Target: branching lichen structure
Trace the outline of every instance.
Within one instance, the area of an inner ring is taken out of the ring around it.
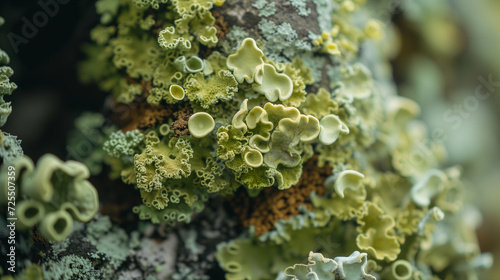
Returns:
[[[406,279],[475,279],[488,264],[489,256],[481,254],[475,235],[477,210],[465,204],[465,189],[460,177],[461,167],[446,165],[444,149],[438,142],[428,146],[426,127],[418,118],[419,106],[411,100],[397,95],[390,69],[388,47],[394,38],[384,34],[389,28],[370,15],[383,5],[360,0],[258,0],[254,1],[168,0],[97,0],[96,5],[101,22],[90,31],[92,42],[83,46],[87,57],[79,66],[81,82],[96,84],[109,95],[103,113],[88,113],[79,118],[69,142],[71,148],[91,128],[102,131],[93,151],[79,158],[95,176],[104,172],[124,188],[134,189],[143,202],[129,210],[139,217],[136,229],[127,232],[110,222],[107,216],[99,216],[86,225],[80,224],[65,241],[75,245],[56,243],[42,261],[29,269],[42,273],[46,279],[243,279],[261,280]],[[68,169],[54,160],[76,194],[58,189],[61,203],[83,207],[89,219],[74,218],[82,222],[90,220],[97,210],[90,185],[84,180],[88,174],[69,172],[77,164],[67,163]],[[0,68],[2,97],[16,87],[8,83],[10,68]],[[43,221],[37,230],[50,241],[60,241],[64,238],[47,229]],[[45,205],[44,194],[33,191],[31,205]],[[79,244],[87,248],[86,252],[71,251]],[[43,219],[50,218],[47,210]]]

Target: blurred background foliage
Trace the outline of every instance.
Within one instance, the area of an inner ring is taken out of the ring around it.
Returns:
[[[500,0],[396,0],[392,1],[380,0],[367,3],[373,6],[372,13],[388,25],[390,32],[399,39],[398,44],[387,46],[388,50],[396,50],[392,61],[394,77],[400,94],[415,100],[421,105],[421,118],[428,124],[431,141],[441,141],[446,145],[450,165],[460,164],[463,168],[465,179],[468,185],[470,200],[480,208],[483,214],[483,221],[477,232],[482,252],[494,252],[496,263],[486,279],[498,279],[500,270],[500,169]],[[81,48],[82,44],[89,41],[89,30],[99,22],[92,0],[69,1],[64,5],[60,5],[60,10],[25,43],[19,44],[17,52],[9,40],[9,34],[21,35],[25,19],[32,20],[34,14],[41,9],[35,0],[1,0],[0,5],[0,16],[5,17],[6,23],[0,30],[0,46],[9,53],[15,74],[12,79],[19,87],[11,98],[14,110],[5,127],[5,131],[18,136],[26,153],[36,160],[44,153],[52,153],[63,159],[70,159],[66,149],[67,132],[73,127],[73,120],[84,111],[102,111],[106,95],[93,86],[83,85],[77,81],[76,64],[84,58]],[[483,84],[482,93],[489,96],[481,100],[476,97],[476,89]],[[489,91],[482,80],[492,80],[492,85]],[[423,150],[430,143],[422,143]]]

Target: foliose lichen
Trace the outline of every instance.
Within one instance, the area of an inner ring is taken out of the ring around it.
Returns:
[[[16,214],[19,229],[30,229],[36,225],[43,236],[52,241],[61,241],[68,236],[71,231],[74,220],[81,222],[87,222],[96,214],[99,206],[97,192],[92,184],[87,181],[90,174],[88,168],[81,163],[73,161],[63,162],[53,155],[47,154],[39,160],[36,167],[30,158],[26,157],[19,158],[7,165],[3,165],[0,170],[0,177],[4,182],[8,182],[8,176],[15,178],[17,186],[13,192],[8,183],[0,187],[2,197],[0,201],[1,205],[7,205],[12,192],[17,201]],[[15,173],[15,177],[10,176]],[[15,169],[14,173],[10,172]]]
[[[13,69],[7,65],[10,63],[10,59],[7,53],[2,49],[0,49],[0,128],[4,126],[7,120],[12,111],[11,102],[6,101],[4,98],[12,94],[12,93],[18,86],[9,80],[14,73]],[[17,158],[22,157],[24,153],[21,147],[21,140],[17,139],[17,137],[1,130],[0,131],[0,162],[7,163],[12,161]],[[4,19],[0,16],[0,27],[3,25]]]

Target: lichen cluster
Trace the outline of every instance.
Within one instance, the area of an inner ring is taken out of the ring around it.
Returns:
[[[85,48],[90,58],[80,66],[82,81],[96,81],[103,90],[112,92],[113,103],[127,110],[132,119],[114,122],[121,128],[99,140],[106,156],[98,158],[111,166],[112,174],[118,174],[125,183],[133,185],[140,191],[144,204],[133,208],[141,219],[150,219],[155,223],[166,221],[172,224],[179,221],[189,222],[193,214],[201,211],[210,194],[231,195],[241,186],[254,195],[264,188],[275,187],[281,190],[287,189],[298,182],[301,176],[303,163],[312,156],[316,145],[330,146],[340,137],[350,132],[339,116],[332,113],[309,115],[302,112],[301,104],[307,104],[305,87],[315,82],[310,70],[299,57],[288,63],[277,63],[266,56],[255,40],[248,38],[238,43],[238,47],[224,53],[212,50],[219,43],[216,34],[215,19],[211,12],[213,3],[209,1],[175,1],[171,3],[154,5],[143,3],[99,1],[97,5],[101,9],[122,11],[113,17],[109,14],[101,19],[101,24],[92,31],[92,37],[96,43]],[[136,21],[131,20],[130,15],[135,15]]]
[[[480,256],[472,231],[461,218],[469,212],[461,207],[463,192],[459,167],[439,169],[444,160],[442,146],[421,147],[427,138],[424,124],[418,121],[419,105],[394,93],[389,72],[372,73],[373,69],[387,69],[387,55],[375,41],[384,36],[382,23],[367,16],[363,1],[291,1],[298,17],[308,17],[314,12],[320,32],[309,31],[306,37],[300,39],[292,23],[275,21],[281,1],[255,1],[251,6],[261,18],[256,27],[232,25],[230,30],[221,27],[223,9],[214,8],[212,2],[200,0],[178,0],[169,2],[97,1],[102,23],[91,32],[95,44],[85,47],[89,58],[80,67],[83,81],[97,83],[103,91],[111,92],[114,103],[126,106],[138,120],[147,114],[137,109],[155,106],[169,113],[145,126],[115,121],[119,129],[108,134],[102,144],[106,154],[102,159],[125,183],[133,185],[140,193],[144,204],[133,208],[139,217],[157,223],[190,222],[194,214],[203,210],[205,202],[215,195],[225,196],[248,230],[241,238],[219,244],[217,258],[228,279],[307,279],[338,279],[371,279],[378,275],[389,275],[393,278],[466,277],[475,273],[474,263]],[[301,261],[311,251],[320,250],[324,256],[311,253],[308,264],[285,268]],[[458,229],[460,238],[452,238],[442,233]],[[461,270],[453,266],[459,262],[469,263],[469,269]],[[323,263],[328,269],[316,267],[317,262]],[[363,53],[362,46],[374,49]],[[348,264],[357,267],[343,270]]]
[[[465,204],[465,189],[460,177],[461,167],[446,167],[444,149],[438,142],[428,146],[426,127],[418,118],[419,108],[415,102],[397,95],[390,71],[389,58],[391,54],[384,45],[384,25],[369,14],[373,7],[361,0],[263,0],[251,1],[252,27],[238,21],[246,17],[223,7],[234,3],[204,0],[98,0],[96,5],[101,21],[91,32],[92,43],[83,47],[88,57],[78,66],[82,82],[96,84],[109,95],[103,114],[87,113],[78,118],[68,146],[72,155],[87,165],[94,176],[108,169],[110,178],[124,182],[123,186],[135,189],[142,202],[131,209],[139,218],[155,225],[152,229],[141,228],[128,233],[114,225],[104,215],[74,230],[68,242],[83,244],[87,251],[73,252],[64,244],[52,249],[42,265],[31,268],[52,279],[71,278],[81,274],[87,279],[208,279],[217,262],[227,279],[277,280],[382,279],[476,279],[480,269],[488,265],[488,256],[481,254],[475,235],[477,210]],[[76,220],[89,221],[98,207],[82,189],[91,194],[86,172],[71,172],[80,165],[56,162],[56,168],[69,182],[70,192],[60,191],[55,209],[70,209]],[[50,186],[30,177],[31,164],[22,183],[27,197],[47,203]],[[303,30],[293,22],[282,22],[282,10],[293,11],[291,17],[313,21],[314,30]],[[44,229],[42,219],[40,232],[56,242],[63,239]],[[199,214],[206,206],[215,204],[217,214]],[[78,146],[91,136],[91,149],[83,150]],[[88,215],[79,220],[76,210],[80,205]],[[41,187],[36,191],[29,187],[35,180]],[[243,227],[238,231],[234,216],[238,217]],[[222,198],[231,206],[218,205]],[[72,270],[58,270],[62,266],[71,266]],[[233,24],[224,21],[226,14]]]

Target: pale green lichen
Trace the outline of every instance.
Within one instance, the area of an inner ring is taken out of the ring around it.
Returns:
[[[301,109],[305,114],[309,114],[314,116],[319,119],[328,115],[332,113],[336,113],[338,109],[338,104],[332,100],[328,91],[321,87],[316,94],[308,94],[306,99],[301,108]]]
[[[267,0],[257,0],[252,4],[252,8],[253,7],[257,9],[262,9],[268,4]]]
[[[4,100],[5,96],[11,95],[13,91],[17,88],[16,84],[10,81],[10,79],[14,72],[11,67],[5,66],[10,63],[10,58],[4,50],[0,49],[0,128],[4,126],[7,120],[12,111],[11,103]],[[21,145],[21,140],[18,140],[17,137],[0,130],[0,162],[8,163],[24,155]]]
[[[355,190],[360,188],[362,183],[362,179],[364,178],[364,175],[356,171],[352,170],[347,170],[340,173],[335,180],[335,183],[334,188],[336,193],[342,198],[344,198],[344,191],[347,189]]]
[[[275,14],[276,13],[275,2],[267,3],[267,1],[263,0],[264,1],[258,0],[252,5],[252,6],[260,10],[258,14],[258,16],[263,17],[269,17]]]
[[[1,66],[0,69],[0,128],[6,123],[8,117],[12,111],[12,107],[10,106],[10,102],[6,102],[4,99],[5,96],[10,95],[17,87],[15,83],[11,82],[9,78],[13,75],[12,69],[6,66]]]
[[[301,192],[303,165],[308,159],[317,160],[318,167],[328,169],[333,174],[325,179],[323,194],[311,193],[302,194],[298,214],[273,223],[267,233],[257,236],[253,225],[245,229],[238,239],[219,244],[216,258],[229,279],[287,279],[283,271],[295,263],[303,263],[303,257],[312,250],[321,252],[323,256],[312,253],[310,263],[286,270],[291,279],[371,279],[374,276],[431,279],[435,274],[445,278],[474,275],[477,268],[487,262],[479,254],[473,232],[477,225],[470,223],[466,211],[461,212],[464,196],[458,168],[439,169],[444,159],[441,145],[433,143],[422,157],[421,145],[428,142],[425,126],[418,120],[419,106],[395,94],[388,68],[388,54],[367,40],[383,38],[383,24],[366,16],[374,4],[361,1],[292,0],[291,4],[303,18],[313,14],[312,5],[316,10],[319,35],[307,30],[299,32],[293,23],[276,21],[278,2],[261,0],[250,3],[259,15],[252,28],[235,26],[226,34],[216,33],[223,19],[210,11],[214,3],[206,0],[142,1],[124,1],[100,8],[104,25],[95,28],[91,36],[96,44],[85,48],[90,57],[81,68],[82,80],[96,83],[120,102],[129,103],[132,108],[155,108],[165,114],[161,122],[142,131],[103,133],[105,140],[99,142],[106,149],[105,162],[111,167],[113,179],[118,177],[138,190],[143,202],[132,209],[140,218],[171,225],[180,222],[190,222],[204,207],[209,197],[220,195],[231,201],[249,195],[255,198],[245,211],[264,208],[261,203],[273,194]],[[186,230],[186,252],[200,257],[205,247],[193,243],[200,236]],[[172,279],[207,278],[191,267],[179,265]],[[276,201],[271,215],[277,215],[292,197]],[[457,260],[465,263],[463,272],[456,268]],[[453,232],[459,232],[459,238],[451,238]]]
[[[86,82],[96,81],[103,90],[112,91],[118,100],[128,104],[143,92],[139,83],[132,82],[119,74],[119,70],[125,71],[130,78],[149,81],[160,88],[155,89],[157,95],[163,96],[157,92],[167,92],[170,85],[183,83],[179,78],[172,80],[177,72],[171,70],[174,65],[174,60],[180,56],[189,57],[198,53],[199,44],[214,46],[217,42],[216,29],[213,25],[215,20],[209,11],[213,4],[211,1],[174,1],[172,5],[168,6],[169,13],[159,13],[159,18],[152,19],[144,7],[151,6],[155,9],[162,9],[166,6],[164,1],[141,2],[122,1],[104,10],[110,11],[106,17],[106,22],[110,21],[109,17],[115,16],[117,21],[117,28],[110,28],[103,26],[98,26],[95,30],[106,30],[101,36],[92,38],[100,44],[86,47],[87,52],[93,54],[92,59],[85,62],[81,65],[81,79]],[[169,25],[163,25],[157,37],[152,33],[144,38],[134,30],[155,28],[154,23],[158,21],[169,22],[172,13],[179,19]],[[147,98],[151,103],[158,104],[158,98]],[[104,5],[102,0],[99,5]],[[117,9],[120,13],[116,14]]]
[[[326,145],[330,145],[334,143],[338,138],[341,133],[348,134],[349,130],[345,124],[341,122],[338,116],[331,114],[321,118],[320,123],[321,130],[319,136],[319,140],[322,144]]]
[[[281,74],[277,73],[276,68],[269,64],[262,64],[258,69],[255,75],[255,80],[254,89],[258,92],[265,95],[268,100],[274,102],[278,100],[284,101],[290,98],[292,94],[293,90],[293,86],[292,81],[286,74]]]
[[[91,260],[73,255],[62,256],[59,260],[50,263],[50,266],[47,265],[43,266],[43,274],[52,279],[72,279],[76,278],[83,279],[99,279],[102,275],[98,272],[93,269],[93,265]]]
[[[357,231],[362,232],[357,236],[356,241],[360,249],[365,250],[379,260],[383,260],[383,259],[391,261],[396,259],[401,250],[399,242],[398,242],[394,228],[395,224],[393,217],[382,213],[384,212],[374,204],[367,204],[366,215],[357,222],[360,224]]]
[[[263,59],[264,55],[260,49],[257,46],[254,40],[250,38],[246,38],[248,39],[243,40],[239,49],[236,53],[228,56],[227,63],[227,67],[234,72],[234,76],[239,83],[241,83],[245,80],[246,82],[251,83],[254,81],[257,70],[258,72],[258,67],[263,64]]]
[[[309,143],[317,139],[321,129],[318,120],[312,116],[302,115],[298,109],[270,103],[266,103],[264,107],[256,106],[249,111],[247,107],[248,101],[244,101],[240,109],[233,118],[232,125],[220,127],[217,133],[219,147],[217,153],[220,158],[227,160],[226,165],[235,172],[236,180],[250,189],[269,187],[276,183],[279,189],[286,189],[297,183],[301,173],[301,163],[311,155],[307,152]],[[248,165],[248,152],[256,156],[256,162]],[[263,155],[263,165],[258,159]]]
[[[39,159],[36,169],[31,159],[24,157],[17,159],[9,164],[17,170],[16,178],[19,183],[17,195],[20,206],[16,213],[20,227],[30,228],[37,224],[41,233],[50,240],[61,241],[71,232],[73,221],[88,222],[96,213],[99,207],[97,192],[87,179],[90,174],[85,165],[74,161],[63,162],[54,156],[49,154]],[[7,197],[8,187],[6,183],[0,190],[3,194],[0,202],[7,205]],[[8,166],[4,165],[1,170],[0,177],[6,181],[9,173]]]
[[[276,62],[288,62],[292,60],[298,50],[306,51],[311,49],[311,46],[306,44],[301,45],[297,43],[298,36],[296,32],[289,23],[283,23],[279,25],[274,22],[263,19],[259,22],[258,26],[263,36],[267,42],[264,49],[264,52],[268,58]]]
[[[332,20],[332,16],[334,9],[335,2],[331,1],[323,0],[313,0],[314,3],[316,7],[316,10],[318,15],[318,19],[319,26],[321,30],[329,30],[332,28],[331,24]]]
[[[333,84],[330,84],[331,88],[337,88],[337,94],[347,95],[347,96],[355,98],[366,98],[371,92],[372,85],[371,87],[370,83],[372,83],[371,74],[369,70],[364,66],[360,64],[356,64],[345,68],[341,68],[340,72],[339,82],[337,82],[333,79],[329,82]]]
[[[447,179],[445,174],[439,170],[430,170],[421,181],[420,181],[412,187],[411,192],[412,199],[418,206],[423,207],[429,206],[432,199],[437,195],[442,192]]]
[[[175,50],[176,49],[182,50],[186,51],[191,49],[192,45],[190,40],[185,38],[191,38],[187,36],[185,37],[177,35],[175,27],[171,26],[170,26],[159,32],[158,41],[159,45],[165,49]]]

